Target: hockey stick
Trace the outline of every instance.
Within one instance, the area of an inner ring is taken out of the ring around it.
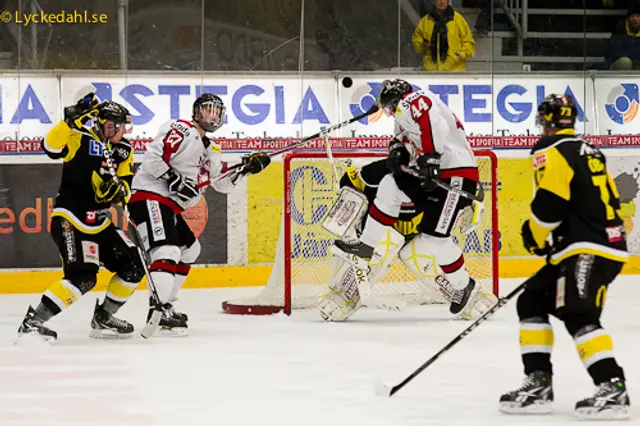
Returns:
[[[146,339],[152,336],[158,330],[164,311],[155,285],[151,276],[146,256],[143,247],[142,241],[139,235],[137,227],[131,218],[127,204],[122,200],[122,207],[129,225],[133,230],[132,234],[135,246],[146,276],[149,289],[151,293],[154,302],[153,311],[149,319],[141,332],[142,337]],[[110,151],[104,147],[103,154],[108,168],[113,180],[119,185],[120,181],[114,166]]]
[[[127,205],[123,201],[122,207],[128,222],[133,231],[134,240],[147,280],[148,286],[154,301],[153,311],[148,321],[141,331],[141,336],[146,339],[152,336],[159,329],[161,320],[164,312],[157,290],[152,278],[139,234],[137,227],[131,218]]]
[[[453,187],[450,185],[440,180],[434,179],[433,181],[438,186],[444,189],[462,197],[469,199],[473,201],[482,202],[484,201],[484,191],[481,184],[478,184],[478,194],[476,195],[470,193],[461,189]],[[416,177],[420,176],[418,170],[402,165],[400,167],[402,171]]]
[[[304,138],[299,141],[267,154],[270,158],[292,150],[314,139],[325,136],[332,132],[370,115],[378,111],[379,107],[374,105],[374,106],[364,113],[353,117],[350,119],[329,127],[315,134]],[[244,163],[239,163],[230,167],[223,173],[212,180],[208,180],[197,185],[199,189],[223,179],[234,173],[237,173],[236,169],[244,167]]]
[[[400,383],[394,386],[390,387],[379,381],[376,384],[375,390],[377,395],[391,397],[417,376],[424,370],[432,364],[445,353],[452,348],[462,340],[470,333],[502,307],[507,304],[510,300],[523,290],[527,283],[526,281],[517,287],[506,296],[502,298],[492,307],[461,333],[458,335],[433,356],[431,357]]]

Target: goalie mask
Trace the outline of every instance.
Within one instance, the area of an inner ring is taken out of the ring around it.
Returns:
[[[208,93],[204,93],[195,100],[193,107],[193,120],[203,129],[208,132],[213,132],[221,127],[224,121],[225,115],[225,107],[221,99],[216,95]]]
[[[131,133],[132,129],[132,118],[130,112],[122,105],[110,100],[102,102],[97,108],[98,110],[97,118],[90,132],[92,133],[96,140],[104,142],[113,137],[122,131],[122,134]]]
[[[571,95],[558,95],[552,94],[545,98],[538,108],[536,119],[536,124],[544,128],[563,129],[573,129],[577,118],[577,108]]]
[[[393,116],[400,100],[407,94],[413,90],[411,86],[407,81],[399,79],[394,80],[387,80],[383,81],[381,88],[376,100],[376,105],[384,111],[387,116]]]

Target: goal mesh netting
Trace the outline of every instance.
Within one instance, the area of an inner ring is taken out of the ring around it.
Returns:
[[[333,264],[328,250],[335,240],[321,225],[337,195],[338,180],[349,165],[362,166],[376,160],[386,157],[386,153],[347,152],[333,153],[334,163],[338,172],[337,179],[326,153],[309,153],[295,152],[284,157],[284,207],[273,270],[265,287],[257,295],[230,300],[222,304],[224,313],[263,315],[283,311],[290,315],[291,310],[314,307],[320,294],[326,291],[326,285],[333,276]],[[467,235],[461,235],[457,229],[452,234],[463,251],[468,272],[486,290],[498,294],[498,280],[497,185],[497,159],[491,151],[474,151],[478,162],[481,184],[485,193],[485,212],[477,229]],[[414,304],[444,303],[442,296],[416,279],[402,262],[395,260],[390,266],[384,278],[372,287],[373,293],[379,296],[402,299]],[[423,272],[423,277],[431,280],[442,271],[428,254],[416,253],[415,256],[426,257],[432,266]],[[375,248],[382,251],[388,249],[388,242],[383,241]]]

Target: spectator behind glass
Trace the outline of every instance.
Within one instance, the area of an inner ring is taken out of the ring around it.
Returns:
[[[629,8],[626,19],[620,23],[612,35],[608,47],[606,57],[606,63],[611,70],[625,70],[640,69],[640,1],[636,1]]]
[[[416,51],[423,55],[423,66],[426,71],[466,71],[466,60],[473,57],[475,52],[475,43],[468,24],[465,19],[448,4],[448,0],[434,0],[434,5],[428,13],[421,19],[412,36],[412,42]]]

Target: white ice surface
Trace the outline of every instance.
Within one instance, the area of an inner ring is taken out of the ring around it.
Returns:
[[[445,306],[429,306],[398,313],[360,310],[348,324],[323,323],[315,311],[297,312],[291,317],[239,317],[220,314],[220,301],[257,291],[250,289],[184,290],[176,307],[190,315],[190,337],[180,338],[157,338],[146,341],[139,336],[127,341],[101,341],[88,338],[89,324],[95,298],[103,294],[90,293],[49,324],[60,334],[56,346],[14,347],[15,331],[29,303],[37,304],[39,295],[0,296],[0,426],[19,425],[169,425],[398,426],[418,425],[449,426],[542,425],[546,426],[576,424],[572,411],[575,401],[594,392],[592,385],[577,356],[573,342],[557,321],[554,353],[556,402],[554,415],[541,417],[517,417],[502,415],[497,411],[498,395],[519,386],[522,379],[515,302],[508,305],[390,399],[374,395],[374,384],[377,378],[393,385],[399,382],[470,323],[448,320]],[[632,404],[640,396],[640,355],[640,277],[626,276],[618,279],[610,290],[602,323],[613,336],[616,355],[626,371]],[[146,292],[137,292],[120,314],[140,329],[146,315]],[[520,280],[504,281],[505,290]],[[640,423],[639,414],[628,424]]]

